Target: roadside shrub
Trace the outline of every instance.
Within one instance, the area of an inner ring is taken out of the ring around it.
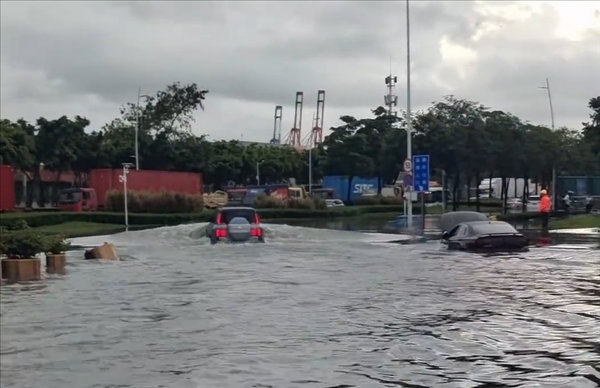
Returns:
[[[24,230],[29,229],[29,226],[26,220],[22,219],[20,219],[11,225],[9,229],[12,231],[20,231]]]
[[[71,247],[71,243],[65,239],[65,236],[61,234],[57,235],[46,236],[46,241],[45,252],[48,253],[57,255],[65,252]]]
[[[167,192],[139,192],[133,191],[128,193],[128,212],[133,213],[174,214],[177,213],[193,213],[203,211],[203,195],[194,195],[185,193]],[[106,195],[106,199],[105,203],[107,211],[116,212],[124,212],[124,193],[117,191],[109,191]]]
[[[274,197],[270,197],[265,195],[259,195],[255,201],[254,206],[258,209],[292,209],[315,210],[323,210],[327,209],[325,200],[320,199],[304,198],[306,199],[296,198],[282,199]]]
[[[17,259],[26,259],[35,257],[38,253],[42,253],[45,249],[47,243],[46,238],[43,234],[30,229],[22,230],[3,233],[2,238],[2,244],[1,242],[3,252],[7,257]]]
[[[377,196],[364,196],[357,198],[354,202],[355,205],[360,206],[385,205],[402,205],[403,207],[404,202],[404,198],[400,197],[396,197],[376,195]]]

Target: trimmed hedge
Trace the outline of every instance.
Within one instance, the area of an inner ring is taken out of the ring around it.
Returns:
[[[128,208],[131,213],[160,214],[190,213],[201,212],[204,208],[203,197],[200,193],[196,195],[192,194],[173,192],[157,192],[129,191],[127,196]],[[124,212],[124,193],[119,191],[112,190],[106,193],[105,204],[107,212]]]
[[[100,212],[23,212],[21,213],[8,213],[0,215],[0,225],[9,228],[25,220],[30,227],[37,227],[61,224],[67,222],[87,222],[111,224],[124,224],[124,213]],[[403,206],[368,206],[362,207],[356,206],[335,208],[328,210],[282,209],[257,209],[260,216],[265,219],[332,218],[357,216],[362,214],[373,213],[403,212]],[[195,222],[207,222],[214,213],[213,209],[195,213],[169,214],[151,214],[129,213],[129,225],[154,225],[167,226]],[[420,211],[418,207],[414,207],[416,212]]]
[[[256,198],[254,205],[255,209],[293,209],[316,210],[326,210],[327,206],[325,200],[321,199],[305,198],[294,198],[282,199],[274,197],[270,197],[265,195],[261,195]]]

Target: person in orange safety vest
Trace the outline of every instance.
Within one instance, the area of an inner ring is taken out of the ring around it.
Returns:
[[[548,228],[549,218],[550,213],[552,206],[550,198],[547,194],[547,190],[541,190],[540,196],[541,194],[541,196],[539,204],[539,210],[542,216],[542,228],[544,229]]]

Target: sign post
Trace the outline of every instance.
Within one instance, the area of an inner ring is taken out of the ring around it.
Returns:
[[[119,180],[122,184],[123,182],[124,194],[124,205],[125,223],[126,231],[128,231],[129,224],[128,221],[128,201],[127,180],[127,176],[129,173],[129,169],[134,165],[130,163],[123,163],[123,171],[122,175],[119,175]]]
[[[424,192],[429,192],[430,172],[430,155],[414,155],[413,158],[413,187],[415,191],[421,193],[421,209],[422,217],[423,229],[424,231],[425,219],[425,213]]]
[[[412,161],[409,159],[405,159],[403,165],[404,171],[407,172],[411,172],[412,170]]]

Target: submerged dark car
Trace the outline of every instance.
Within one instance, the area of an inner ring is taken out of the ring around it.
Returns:
[[[442,233],[449,232],[461,223],[469,222],[482,221],[489,221],[489,218],[484,214],[472,211],[453,211],[455,212],[446,213],[441,216],[440,221],[440,226]]]
[[[513,226],[505,222],[499,221],[488,221],[479,221],[461,222],[448,232],[444,232],[442,238],[442,242],[448,246],[448,249],[456,250],[477,251],[512,252],[520,252],[528,250],[529,242],[527,238],[516,230]]]
[[[206,235],[210,240],[212,245],[220,242],[264,242],[264,231],[260,224],[260,220],[258,214],[254,208],[238,206],[226,206],[221,208],[214,214],[206,228]]]

